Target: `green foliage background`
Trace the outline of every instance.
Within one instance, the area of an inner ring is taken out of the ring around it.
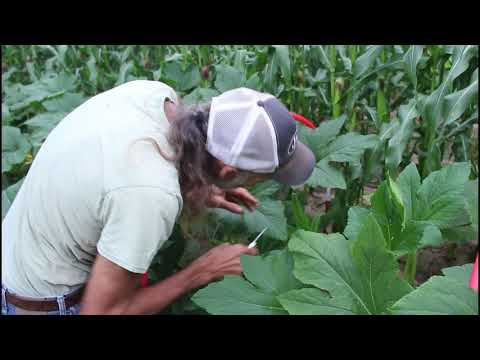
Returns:
[[[290,109],[311,119],[319,126],[313,131],[302,126],[300,136],[315,152],[318,164],[306,185],[295,189],[282,187],[270,183],[251,189],[263,204],[255,213],[239,218],[222,211],[213,211],[200,222],[186,221],[181,224],[156,258],[150,272],[150,280],[157,281],[185,265],[202,251],[195,239],[202,236],[211,245],[221,242],[244,242],[268,225],[271,229],[259,245],[262,252],[277,251],[293,246],[290,241],[298,229],[319,233],[329,223],[335,232],[356,237],[371,212],[375,217],[384,234],[386,250],[379,250],[384,258],[417,249],[419,238],[410,236],[417,230],[426,234],[422,241],[438,245],[441,239],[470,238],[473,230],[461,232],[451,226],[461,224],[461,219],[450,219],[448,214],[467,214],[463,206],[464,177],[474,181],[478,176],[478,46],[469,45],[111,45],[2,45],[2,220],[10,206],[35,155],[50,131],[71,111],[92,96],[128,81],[139,79],[158,80],[172,86],[187,104],[208,101],[223,91],[242,86],[271,93],[281,99]],[[402,203],[401,190],[410,189],[399,174],[413,162],[418,171],[409,177],[426,189],[421,191],[420,199],[441,199],[449,208],[437,218],[419,210],[413,213],[408,202]],[[429,182],[439,182],[444,166],[453,162],[462,163],[462,179],[445,185],[449,198],[429,193]],[[313,217],[305,212],[306,199],[316,189],[335,190],[329,212]],[[390,182],[380,187],[370,211],[361,207],[365,202],[365,185],[376,187],[386,179]],[[186,295],[168,310],[176,313],[198,311]],[[290,294],[274,300],[276,311],[298,310]],[[316,291],[293,288],[304,301],[321,295]],[[403,230],[391,219],[401,219],[415,225]],[[342,311],[353,312],[359,310],[353,299]],[[395,311],[407,313],[406,301],[395,307]],[[323,300],[322,309],[332,309],[330,300]],[[366,302],[361,312],[375,312]],[[359,249],[368,245],[364,239],[357,240]],[[467,200],[474,185],[464,188]],[[381,313],[392,304],[385,300]],[[478,229],[478,214],[471,217]],[[265,294],[257,294],[260,301],[265,301]],[[396,179],[399,183],[400,193],[396,194]],[[423,222],[431,221],[427,232]],[[392,237],[384,232],[392,227]],[[468,209],[474,209],[476,205],[469,203]]]

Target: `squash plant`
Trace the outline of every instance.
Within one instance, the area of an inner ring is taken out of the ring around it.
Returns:
[[[470,219],[465,205],[464,188],[469,178],[470,170],[470,163],[455,163],[431,173],[422,183],[415,164],[411,163],[402,172],[396,181],[389,177],[380,186],[371,198],[371,208],[353,207],[349,209],[349,217],[347,226],[344,232],[349,239],[355,239],[362,223],[371,214],[375,217],[382,229],[386,240],[388,249],[394,253],[397,257],[408,254],[406,273],[409,282],[414,283],[416,268],[416,252],[421,248],[428,245],[439,246],[444,241],[449,239],[457,242],[474,239],[476,235],[476,231]]]
[[[478,314],[478,294],[468,287],[468,281],[472,268],[472,264],[444,269],[445,277],[435,276],[421,286],[415,289],[399,275],[399,269],[395,254],[389,250],[383,231],[373,214],[369,214],[361,226],[355,239],[347,240],[341,233],[322,234],[299,230],[291,238],[286,249],[269,253],[264,256],[242,256],[241,260],[244,271],[244,277],[226,276],[222,281],[211,284],[195,293],[191,301],[211,314],[300,315],[372,315],[405,314]]]
[[[302,230],[294,232],[285,248],[256,257],[242,256],[241,262],[244,269],[244,277],[229,276],[198,291],[192,298],[193,302],[211,314],[267,314],[271,315],[292,314],[367,314],[478,314],[478,295],[467,286],[472,265],[443,269],[444,276],[435,276],[418,288],[414,289],[415,262],[411,260],[419,248],[428,245],[437,245],[448,239],[448,233],[462,228],[473,238],[478,230],[478,212],[474,199],[478,198],[478,190],[473,190],[477,183],[468,181],[470,167],[468,163],[455,163],[431,174],[422,182],[414,164],[409,165],[394,182],[389,176],[380,186],[372,197],[372,205],[370,209],[355,207],[349,210],[349,222],[344,233],[323,234]],[[398,257],[407,253],[410,259],[404,274],[400,273]]]

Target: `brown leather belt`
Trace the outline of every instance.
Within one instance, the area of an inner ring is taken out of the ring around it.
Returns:
[[[24,298],[18,297],[16,295],[12,294],[7,291],[5,295],[6,295],[6,301],[11,304],[25,310],[34,311],[41,311],[45,312],[50,311],[58,311],[59,307],[58,303],[56,299],[50,300],[28,300]],[[83,287],[73,293],[66,296],[65,299],[65,303],[66,309],[77,304],[80,303],[84,291],[84,287]]]

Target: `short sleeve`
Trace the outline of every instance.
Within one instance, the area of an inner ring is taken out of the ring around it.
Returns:
[[[102,215],[104,226],[97,246],[97,250],[99,254],[123,268],[134,273],[143,273],[147,271],[156,253],[171,234],[178,215],[181,210],[181,203],[176,195],[161,188],[144,186],[120,188],[112,191],[105,196],[102,211]]]

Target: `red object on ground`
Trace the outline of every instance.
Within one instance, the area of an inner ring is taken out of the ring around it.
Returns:
[[[474,266],[473,272],[472,272],[470,280],[469,287],[473,289],[478,292],[478,264],[479,256],[477,253],[476,260]]]
[[[316,128],[316,125],[310,120],[298,114],[291,112],[291,114],[295,120],[296,120],[302,123],[308,127],[314,129],[312,128]]]
[[[144,273],[141,278],[140,284],[142,288],[144,288],[148,286],[148,273]]]
[[[325,211],[328,211],[331,207],[331,203],[330,201],[326,201],[325,204]]]

